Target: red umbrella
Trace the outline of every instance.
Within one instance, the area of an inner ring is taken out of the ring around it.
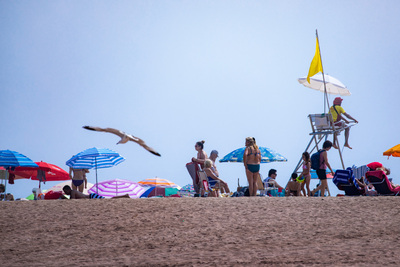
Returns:
[[[37,176],[38,176],[38,170],[44,171],[43,172],[45,176],[42,179],[42,181],[57,181],[61,181],[70,180],[69,174],[64,170],[57,166],[49,163],[43,162],[36,162],[36,164],[40,167],[38,168],[33,168],[17,167],[12,171],[9,172],[12,173],[16,175],[25,178],[30,178],[33,180],[37,180],[41,181]],[[39,186],[40,188],[40,184],[39,182]]]

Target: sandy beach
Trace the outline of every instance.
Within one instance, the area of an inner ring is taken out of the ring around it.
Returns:
[[[301,266],[309,265],[356,266],[398,265],[400,250],[400,197],[388,197],[269,198],[265,197],[243,198],[197,198],[66,200],[0,202],[2,243],[0,250],[1,266],[188,266],[235,266],[278,265]]]

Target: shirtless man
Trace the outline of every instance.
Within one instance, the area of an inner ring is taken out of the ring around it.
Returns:
[[[71,189],[71,187],[67,185],[66,184],[63,188],[63,190],[65,194],[70,196],[70,199],[102,199],[105,197],[96,194],[94,193],[88,194],[90,195],[83,194],[83,193],[76,190]],[[112,197],[115,198],[130,198],[128,193],[124,195]]]
[[[77,190],[82,193],[87,187],[87,182],[86,173],[90,173],[88,169],[75,169],[70,167],[69,171],[69,175],[72,181],[72,189]]]

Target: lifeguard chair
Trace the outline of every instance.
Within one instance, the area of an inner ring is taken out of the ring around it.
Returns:
[[[313,152],[319,151],[319,146],[322,140],[327,140],[328,136],[331,135],[336,134],[337,137],[341,132],[347,128],[355,125],[351,123],[347,125],[339,127],[333,123],[332,115],[329,113],[323,113],[321,114],[309,114],[308,116],[310,123],[312,131],[309,135],[311,136],[310,140],[305,149],[304,152],[308,152],[311,156]],[[297,173],[301,167],[302,159],[301,157],[293,172],[293,173]],[[341,150],[340,151],[340,147],[338,150],[340,159],[341,160],[342,168],[345,169]],[[339,147],[339,141],[337,138],[337,144]]]

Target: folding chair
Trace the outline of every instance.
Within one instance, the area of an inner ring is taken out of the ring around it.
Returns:
[[[219,196],[221,186],[219,180],[214,180],[213,178],[211,182],[206,173],[204,171],[200,170],[199,169],[198,174],[200,182],[200,192],[202,196],[206,193],[208,194],[206,195],[210,195],[214,192],[216,192],[216,196]]]
[[[339,190],[341,190],[345,191],[345,195],[348,196],[360,196],[365,194],[365,190],[361,188],[360,187],[357,183],[353,174],[353,172],[351,168],[349,168],[345,170],[336,170],[336,171],[333,178],[333,183],[337,186]]]

